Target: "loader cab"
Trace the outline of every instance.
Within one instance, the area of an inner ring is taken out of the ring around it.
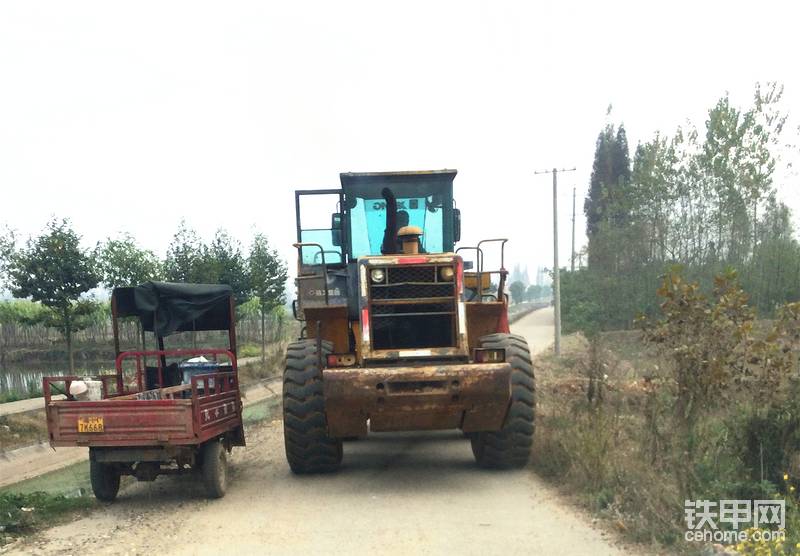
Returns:
[[[393,236],[403,227],[412,226],[421,229],[419,253],[451,253],[460,235],[460,212],[454,207],[453,192],[454,169],[417,172],[340,173],[341,189],[300,190],[295,192],[298,260],[297,275],[298,298],[294,306],[294,315],[302,321],[307,310],[322,307],[345,306],[349,320],[359,319],[359,289],[357,263],[360,258],[402,252],[400,239]],[[394,233],[387,233],[387,221],[393,220]],[[394,199],[387,203],[387,189]],[[391,236],[391,244],[387,245],[387,234]]]
[[[324,263],[329,268],[343,267],[349,263],[355,263],[359,257],[387,254],[384,243],[388,213],[391,207],[383,193],[388,189],[395,199],[396,223],[395,232],[406,225],[421,228],[420,251],[426,253],[442,253],[453,252],[455,243],[460,240],[461,218],[453,198],[453,181],[456,175],[455,169],[419,172],[340,173],[341,189],[296,190],[296,210],[297,236],[300,252],[301,271],[310,271]]]
[[[344,173],[340,175],[343,193],[344,209],[341,218],[345,241],[345,247],[349,260],[356,261],[359,257],[392,254],[385,244],[385,235],[388,222],[392,221],[391,208],[396,210],[394,235],[404,226],[413,226],[421,229],[420,251],[424,253],[445,253],[452,252],[460,234],[460,212],[454,207],[453,194],[453,181],[456,175],[454,169],[425,172],[357,173]],[[401,248],[397,245],[393,253],[399,253]],[[387,199],[387,194],[391,194],[395,200]]]

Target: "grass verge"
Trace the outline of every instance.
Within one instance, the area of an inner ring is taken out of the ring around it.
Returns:
[[[81,512],[95,507],[96,501],[92,495],[89,481],[88,460],[0,489],[0,546],[48,527],[71,520]]]
[[[641,342],[639,332],[616,332],[602,335],[596,353],[580,335],[564,336],[560,359],[547,352],[538,356],[534,364],[537,374],[537,418],[534,456],[532,463],[538,474],[558,487],[603,520],[626,539],[646,545],[655,553],[716,554],[715,549],[699,543],[685,541],[685,484],[690,482],[690,500],[735,500],[784,499],[786,504],[786,542],[767,547],[764,543],[744,543],[734,548],[741,554],[794,554],[800,552],[800,537],[800,502],[796,488],[800,488],[800,463],[795,471],[788,465],[777,480],[756,475],[747,464],[747,434],[751,406],[746,395],[728,400],[707,412],[695,438],[696,462],[690,467],[683,451],[685,439],[674,426],[674,393],[668,383],[656,385],[653,370],[665,363]],[[770,468],[780,451],[764,447],[762,469]],[[761,428],[755,436],[766,447],[768,436]]]

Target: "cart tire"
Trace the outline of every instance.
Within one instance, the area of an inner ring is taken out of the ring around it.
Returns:
[[[97,499],[104,502],[113,502],[117,496],[120,485],[120,473],[118,469],[112,465],[90,460],[90,479],[93,492]]]
[[[498,431],[474,433],[470,435],[472,450],[478,465],[483,468],[504,469],[520,468],[526,465],[531,455],[534,431],[535,397],[535,384],[531,357],[527,342],[522,336],[510,334],[498,333],[482,337],[480,343],[483,348],[497,349],[505,348],[506,360],[512,367],[511,383],[512,389],[511,402],[504,426]]]
[[[202,464],[201,469],[205,491],[207,496],[212,499],[222,498],[226,494],[228,469],[227,468],[227,454],[225,449],[221,442],[214,440],[203,445],[202,450]]]
[[[332,343],[325,341],[321,342],[322,353],[317,352],[317,339],[307,339],[291,343],[287,348],[286,363],[283,379],[283,414],[285,449],[287,460],[292,471],[297,474],[320,473],[331,472],[337,470],[342,460],[342,443],[340,439],[332,438],[328,435],[327,421],[324,404],[322,373],[320,365],[332,351]]]

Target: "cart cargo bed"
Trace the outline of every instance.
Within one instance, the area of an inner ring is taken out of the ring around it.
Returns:
[[[241,427],[241,400],[235,373],[216,373],[193,377],[191,387],[185,391],[192,398],[156,399],[121,399],[109,398],[97,401],[49,400],[46,406],[50,445],[55,446],[77,446],[104,447],[176,445],[196,445],[227,432]],[[46,380],[45,387],[49,388],[49,383],[60,379],[51,377]]]

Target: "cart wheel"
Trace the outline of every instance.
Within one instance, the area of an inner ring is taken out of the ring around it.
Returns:
[[[227,484],[227,454],[222,444],[218,441],[210,441],[203,446],[202,451],[202,473],[204,485],[208,498],[220,498],[225,495]]]
[[[90,478],[93,492],[96,498],[101,501],[108,502],[114,501],[118,494],[120,483],[120,472],[112,465],[106,464],[91,460],[90,463]]]

